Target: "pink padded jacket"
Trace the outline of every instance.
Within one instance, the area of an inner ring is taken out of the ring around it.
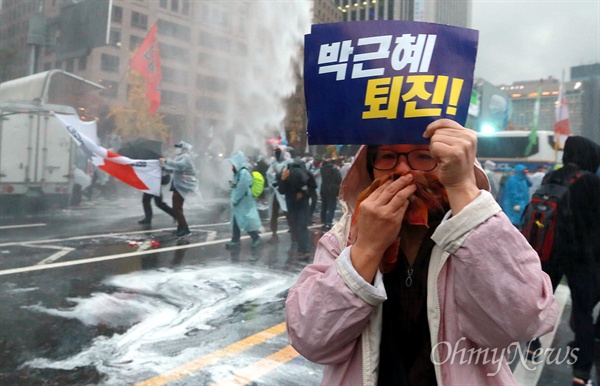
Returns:
[[[510,347],[515,353],[516,345],[551,331],[556,323],[558,311],[549,278],[541,269],[538,256],[501,210],[489,192],[482,190],[480,196],[454,217],[449,212],[431,237],[435,243],[429,264],[427,308],[432,347],[432,355],[438,386],[514,385],[515,381],[506,358]],[[352,385],[377,386],[382,305],[386,298],[382,274],[378,272],[373,284],[367,283],[354,269],[350,260],[350,246],[346,248],[352,212],[358,194],[371,183],[366,170],[365,148],[361,148],[340,190],[340,200],[344,213],[341,220],[319,241],[313,262],[302,271],[296,285],[290,289],[286,302],[287,331],[291,345],[308,360],[325,365],[322,385]],[[474,169],[479,188],[490,189],[485,174],[477,164]]]

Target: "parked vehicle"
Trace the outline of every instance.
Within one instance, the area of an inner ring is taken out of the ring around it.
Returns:
[[[74,186],[76,147],[69,134],[53,113],[78,114],[76,109],[85,107],[62,104],[68,100],[77,100],[76,96],[104,87],[60,70],[51,70],[0,84],[0,207],[7,209],[22,205],[29,206],[34,205],[38,206],[53,203],[65,206],[69,203]]]
[[[554,131],[540,131],[536,132],[537,138],[537,143],[531,147],[530,153],[526,155],[526,150],[528,146],[530,133],[529,131],[507,131],[490,134],[486,134],[478,133],[478,140],[477,157],[482,163],[486,160],[490,160],[496,163],[498,171],[513,170],[516,164],[524,164],[529,170],[534,171],[541,165],[546,165],[551,171],[556,164],[561,162],[562,156],[562,150],[555,147],[554,140]]]

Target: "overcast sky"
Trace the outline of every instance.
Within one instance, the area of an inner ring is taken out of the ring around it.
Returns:
[[[475,75],[495,84],[511,84],[516,81],[534,80],[551,76],[560,80],[563,69],[565,73],[565,80],[570,80],[570,67],[580,65],[600,62],[600,0],[473,0],[472,28],[479,30],[479,44]]]

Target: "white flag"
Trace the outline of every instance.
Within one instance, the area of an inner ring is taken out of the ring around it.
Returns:
[[[159,197],[161,193],[161,169],[159,160],[135,160],[118,154],[98,145],[83,133],[88,132],[91,124],[96,125],[96,122],[85,122],[80,120],[78,116],[74,115],[64,115],[55,113],[55,115],[61,122],[74,140],[97,167],[112,176],[131,186],[144,192],[152,194]]]

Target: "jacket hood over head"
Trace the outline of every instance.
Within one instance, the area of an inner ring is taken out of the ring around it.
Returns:
[[[353,211],[359,194],[365,189],[370,186],[373,181],[371,178],[367,169],[367,145],[362,145],[359,149],[356,155],[348,173],[342,182],[339,195],[340,199],[346,202],[350,211]],[[474,171],[477,187],[489,191],[490,187],[489,181],[485,172],[477,160],[475,160],[474,167]]]
[[[237,171],[241,170],[246,164],[247,163],[245,154],[241,151],[238,151],[230,156],[229,159],[230,161]]]
[[[578,136],[571,136],[566,139],[562,160],[564,165],[571,164],[576,164],[581,169],[594,173],[596,172],[600,163],[600,145],[584,137]]]
[[[517,164],[514,171],[516,178],[521,179],[525,179],[525,176],[523,172],[526,168],[525,166],[521,164]]]
[[[180,142],[174,145],[174,147],[184,149],[190,151],[193,146],[187,142],[181,141]]]

